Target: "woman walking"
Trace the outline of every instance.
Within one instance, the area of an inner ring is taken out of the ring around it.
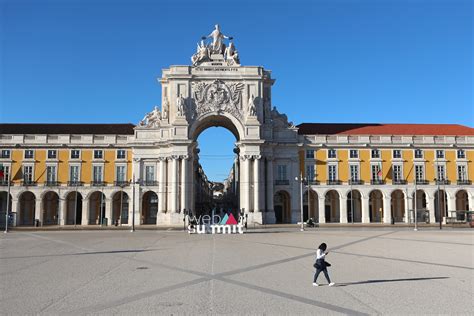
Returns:
[[[328,253],[328,251],[326,251],[327,247],[326,243],[322,243],[318,248],[317,250],[316,257],[316,261],[314,265],[316,269],[314,276],[313,282],[313,286],[319,286],[318,282],[317,284],[317,279],[320,273],[323,272],[329,284],[329,286],[333,286],[336,284],[332,282],[331,283],[330,278],[327,270],[327,266],[330,266],[329,263],[326,263],[325,258]]]

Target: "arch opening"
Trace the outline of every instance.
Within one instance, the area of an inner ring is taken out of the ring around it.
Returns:
[[[281,191],[276,192],[274,196],[274,204],[275,222],[276,224],[287,223],[291,223],[291,204],[290,206],[291,201],[290,194],[286,191],[281,190]]]
[[[122,191],[117,192],[113,195],[112,204],[112,224],[116,225],[116,226],[124,224],[128,224],[129,212],[129,199],[128,194]]]
[[[325,217],[326,223],[339,223],[340,219],[340,198],[339,193],[335,190],[331,190],[326,193],[325,198]]]
[[[81,194],[82,193],[75,192],[71,192],[67,195],[66,200],[66,215],[65,224],[68,225],[81,225],[82,221],[82,204],[83,198]]]
[[[347,209],[348,215],[347,213],[348,222],[351,223],[358,223],[362,222],[362,204],[361,195],[359,191],[357,190],[351,190],[347,195]]]

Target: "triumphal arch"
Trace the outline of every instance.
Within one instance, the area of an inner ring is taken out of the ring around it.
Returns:
[[[156,187],[146,186],[158,194],[157,224],[177,224],[183,221],[183,210],[195,214],[201,211],[196,207],[199,191],[199,152],[196,141],[201,132],[212,126],[224,127],[233,133],[236,139],[235,160],[231,186],[236,194],[238,211],[247,216],[249,222],[275,222],[274,209],[274,184],[278,177],[276,160],[284,161],[289,170],[279,170],[283,179],[293,179],[287,176],[298,175],[299,169],[297,128],[272,105],[272,87],[275,81],[271,76],[271,72],[260,66],[241,66],[239,53],[232,37],[224,35],[217,24],[210,36],[205,36],[197,45],[196,53],[191,57],[191,65],[173,66],[163,70],[160,80],[162,91],[161,109],[156,107],[144,117],[135,129],[135,138],[132,145],[134,158],[133,167],[135,178],[146,179],[147,166],[157,166],[157,178]],[[298,185],[291,180],[283,184],[291,194],[291,200],[298,196]],[[285,214],[286,221],[292,221],[291,214]],[[289,205],[297,205],[296,201],[285,201]],[[272,218],[265,218],[271,210]],[[139,196],[145,193],[136,191]]]

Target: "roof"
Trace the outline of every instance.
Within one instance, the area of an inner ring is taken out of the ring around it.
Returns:
[[[4,124],[0,124],[0,134],[106,134],[129,135],[133,135],[135,125],[129,123],[125,124],[41,124],[15,124],[6,123]]]
[[[324,135],[332,135],[336,134],[351,135],[419,135],[460,136],[474,136],[474,128],[456,124],[388,124],[366,123],[355,124],[353,123],[303,123],[298,125],[298,133],[302,135],[315,135],[319,134]]]

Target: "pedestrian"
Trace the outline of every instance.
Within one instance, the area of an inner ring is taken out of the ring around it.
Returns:
[[[316,261],[314,265],[316,269],[314,276],[313,282],[313,286],[319,286],[318,282],[317,284],[317,279],[320,273],[323,272],[329,284],[329,286],[333,286],[336,284],[332,282],[331,283],[330,278],[327,269],[327,267],[331,265],[325,261],[325,258],[328,253],[328,251],[326,251],[327,247],[326,243],[322,243],[318,248],[316,254]]]

